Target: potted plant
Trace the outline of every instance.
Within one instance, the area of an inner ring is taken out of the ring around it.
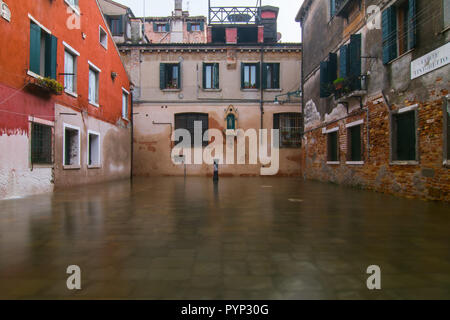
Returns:
[[[30,82],[30,85],[31,84],[50,94],[52,94],[61,95],[64,89],[63,85],[54,79],[46,77],[40,77]]]
[[[333,82],[335,90],[338,91],[343,89],[344,88],[345,80],[345,79],[341,77],[337,79]]]

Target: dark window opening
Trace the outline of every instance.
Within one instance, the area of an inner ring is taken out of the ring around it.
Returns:
[[[88,149],[88,165],[92,166],[96,166],[100,165],[100,138],[98,134],[89,133],[88,144],[89,142]]]
[[[175,130],[180,129],[185,129],[189,131],[191,138],[190,144],[193,146],[195,141],[194,136],[195,122],[200,122],[202,126],[202,146],[206,146],[210,143],[207,141],[203,141],[203,137],[209,126],[208,121],[208,114],[196,113],[184,113],[180,114],[175,114]],[[175,142],[176,145],[183,141],[181,137],[180,140]]]
[[[327,161],[330,162],[337,162],[339,161],[339,157],[338,132],[336,131],[327,134],[327,146],[328,150],[327,155]]]
[[[444,160],[450,160],[450,102],[448,98],[446,100],[445,98],[445,103],[444,105],[446,110],[444,111],[446,122],[446,144],[447,148],[446,153],[446,159]]]
[[[274,114],[274,118],[273,128],[274,130],[278,129],[280,134],[280,148],[301,148],[302,117],[300,113],[280,113],[278,114]]]
[[[32,123],[31,140],[31,162],[34,164],[52,164],[52,127],[36,123]]]
[[[66,126],[64,134],[65,143],[64,141],[64,165],[68,166],[75,165],[79,165],[79,161],[80,157],[79,152],[79,131],[75,129],[67,128]]]
[[[252,27],[239,27],[237,31],[237,42],[242,44],[243,43],[257,43],[258,41],[258,28]]]
[[[363,126],[359,125],[358,126],[350,127],[347,132],[348,136],[347,145],[348,143],[347,152],[347,157],[348,161],[355,162],[359,162],[363,161],[362,149],[362,127]]]
[[[181,89],[181,73],[180,64],[166,63],[161,63],[160,68],[160,86],[161,90],[168,89]]]
[[[203,88],[206,89],[219,89],[219,64],[217,63],[204,63],[203,66]]]
[[[393,161],[417,161],[416,150],[416,112],[414,111],[407,112],[393,115],[393,142]]]
[[[124,33],[124,21],[123,16],[108,16],[107,18],[108,24],[110,28],[111,32],[113,36],[122,36]]]
[[[212,42],[215,43],[226,43],[226,30],[225,28],[217,27],[213,27],[212,30]]]
[[[265,63],[263,67],[263,73],[264,89],[279,89],[280,87],[280,64],[278,63]]]

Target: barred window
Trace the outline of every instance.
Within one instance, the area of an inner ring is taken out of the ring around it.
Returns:
[[[327,161],[330,162],[339,162],[339,138],[338,131],[333,131],[335,132],[329,132],[327,135]]]
[[[180,129],[185,129],[189,131],[191,138],[191,145],[194,146],[195,139],[194,138],[195,134],[195,130],[194,130],[196,122],[200,122],[202,126],[202,146],[208,146],[208,141],[203,141],[203,136],[204,138],[205,133],[208,129],[208,114],[198,113],[181,113],[179,114],[175,114],[175,130]],[[174,142],[177,144],[183,141],[182,140]]]
[[[280,148],[300,148],[301,146],[302,118],[300,113],[281,113],[277,114],[274,114],[274,120],[273,129],[279,129],[280,133]]]
[[[52,164],[52,126],[43,125],[38,123],[33,123],[31,133],[31,162],[34,164]]]

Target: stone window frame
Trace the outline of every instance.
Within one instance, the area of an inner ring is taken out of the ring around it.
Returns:
[[[392,110],[389,115],[389,160],[391,166],[400,165],[409,166],[413,165],[415,166],[420,164],[420,152],[419,148],[420,144],[419,125],[419,116],[418,111],[420,105],[416,104],[415,105],[404,107],[396,110]],[[415,120],[416,145],[415,148],[415,160],[409,160],[405,161],[401,160],[394,160],[395,142],[394,140],[396,137],[394,118],[394,116],[400,114],[408,112],[414,112]]]
[[[65,93],[73,97],[77,98],[78,96],[77,92],[78,86],[77,87],[78,73],[78,60],[80,56],[80,53],[64,41],[63,40],[64,54],[66,54],[66,52],[72,56],[73,60],[73,79],[74,89],[73,91],[69,90],[66,86],[67,77],[71,75],[66,74],[66,70],[64,69],[64,84],[65,88],[64,89]],[[64,68],[65,68],[66,61],[66,57],[64,57]]]
[[[443,165],[448,168],[450,168],[450,159],[447,159],[448,153],[448,149],[447,151],[448,145],[448,122],[449,120],[447,114],[447,110],[450,106],[450,95],[446,95],[448,96],[443,97],[443,102],[442,106],[443,110]]]
[[[35,116],[30,116],[28,117],[29,127],[30,136],[29,143],[29,150],[30,154],[29,161],[29,167],[30,169],[38,167],[39,168],[52,168],[54,167],[55,159],[55,152],[54,148],[55,138],[55,123],[52,121],[46,120],[41,118],[33,117]],[[51,143],[52,147],[52,163],[48,164],[43,164],[33,163],[31,159],[32,137],[33,124],[45,125],[46,126],[51,127],[52,133],[52,139]]]
[[[326,135],[326,141],[327,139],[326,146],[326,156],[327,162],[326,160],[327,165],[339,165],[341,164],[340,159],[340,146],[339,142],[340,134],[339,135],[340,128],[339,126],[327,130],[324,128],[322,132],[322,133]],[[329,134],[334,133],[336,132],[337,134],[337,161],[329,161],[328,159],[329,155],[328,152]]]
[[[349,165],[363,165],[365,164],[364,157],[364,137],[363,133],[364,129],[364,120],[359,120],[346,124],[347,144],[347,157],[346,164]],[[349,150],[348,150],[350,135],[350,129],[358,126],[359,128],[360,126],[361,134],[361,156],[362,160],[360,161],[354,161],[348,160],[348,154]]]
[[[63,146],[62,150],[63,154],[62,157],[62,161],[63,169],[66,170],[74,170],[81,169],[81,132],[80,127],[65,123],[63,123]],[[78,131],[78,163],[70,165],[66,165],[66,155],[65,157],[66,151],[66,129]]]
[[[92,130],[88,130],[87,135],[87,145],[86,160],[87,168],[90,169],[98,169],[102,167],[101,146],[101,134],[98,132]],[[90,149],[91,135],[94,135],[98,137],[98,159],[97,163],[91,164],[89,163],[89,159],[91,155]]]

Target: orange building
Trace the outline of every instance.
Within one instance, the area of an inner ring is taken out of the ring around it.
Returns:
[[[130,82],[109,29],[96,0],[20,1],[2,0],[3,11],[0,20],[0,127],[0,199],[17,197],[52,191],[54,187],[89,183],[129,177],[131,165],[130,156],[131,134],[131,97]]]

